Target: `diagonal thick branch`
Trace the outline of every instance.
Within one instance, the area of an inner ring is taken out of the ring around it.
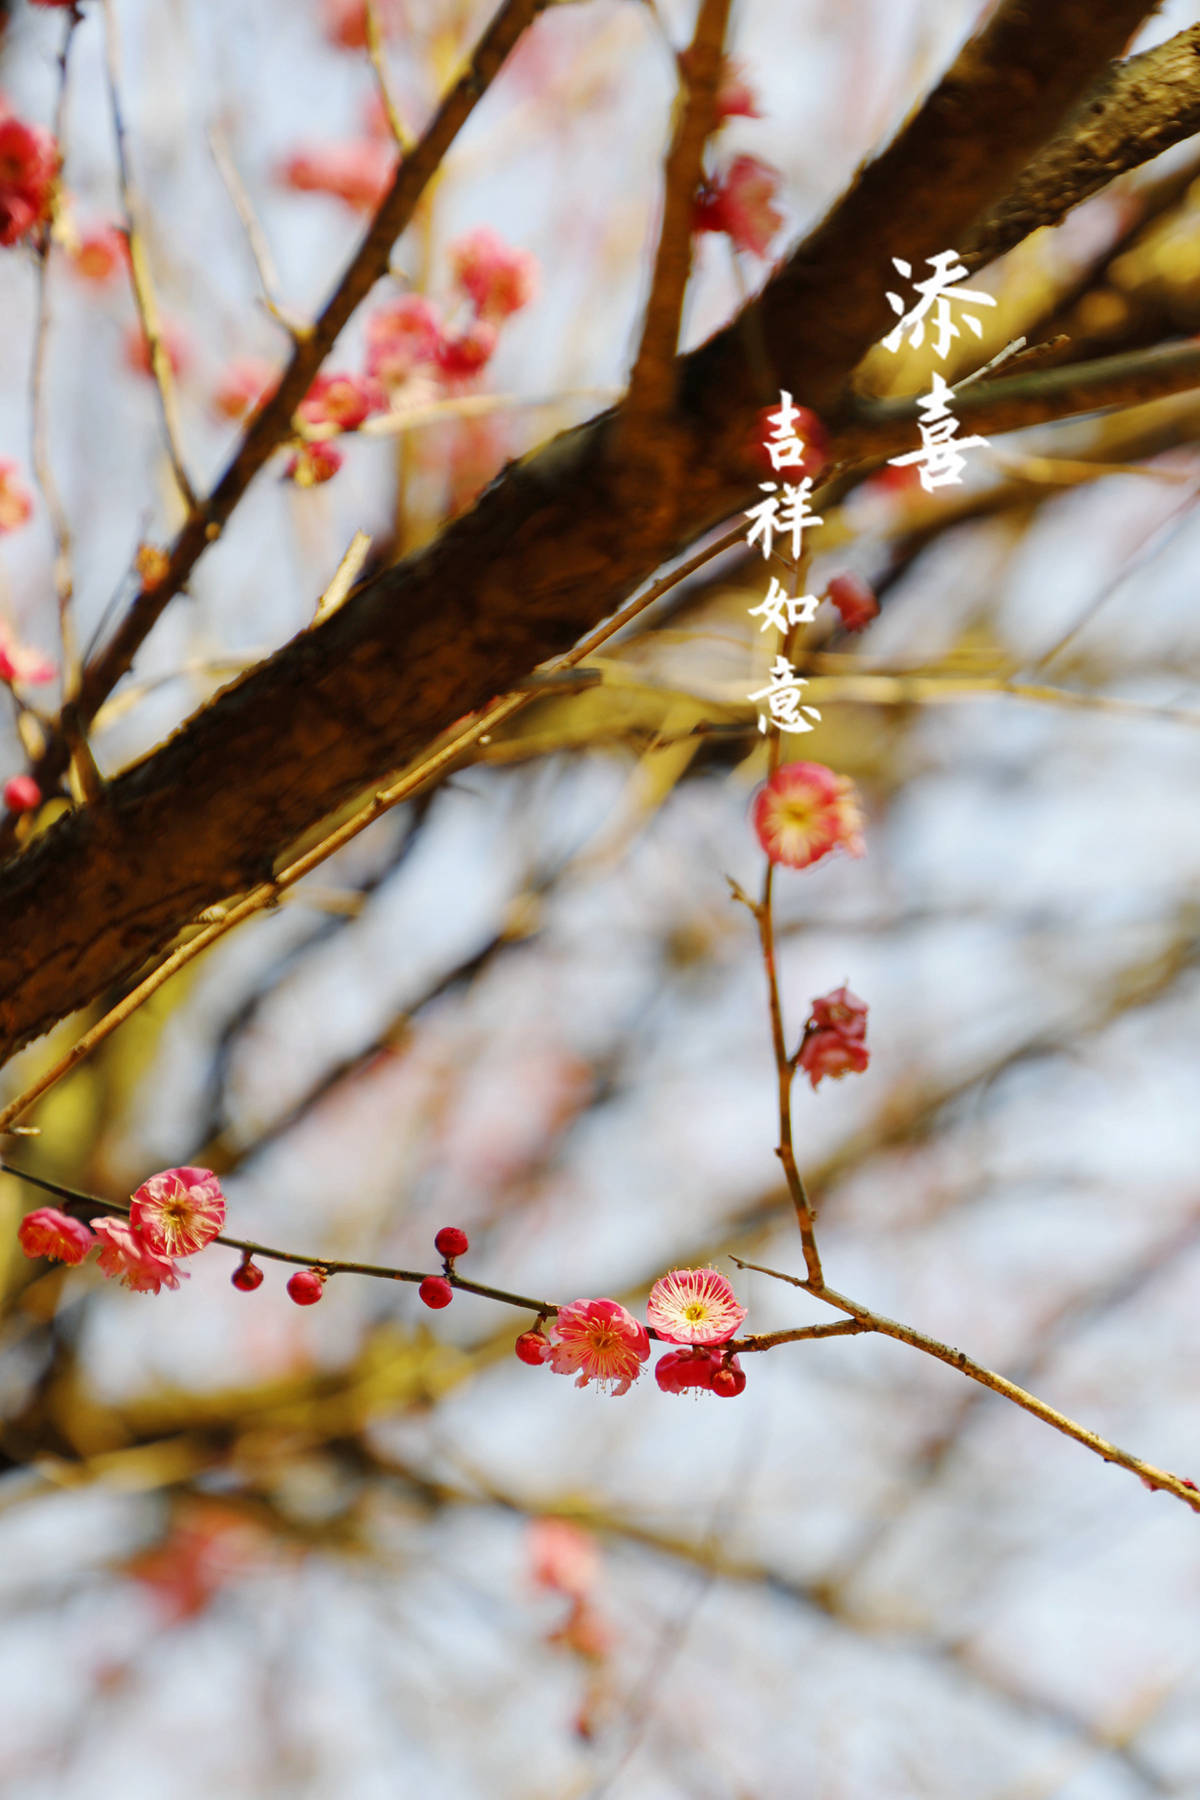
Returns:
[[[1141,165],[1200,130],[1200,25],[1194,25],[1154,48],[1119,63],[1107,71],[1064,128],[1029,165],[1011,191],[964,240],[960,250],[968,268],[976,268],[1005,252],[1038,227],[1058,223],[1066,213],[1126,170]]]
[[[678,406],[667,427],[690,477],[671,518],[633,506],[619,458],[620,408],[556,439],[507,473],[432,546],[364,586],[337,611],[227,689],[160,748],[111,782],[101,800],[70,813],[0,871],[0,1056],[5,1056],[134,971],[201,910],[269,876],[279,855],[338,806],[403,763],[450,722],[490,701],[610,612],[656,567],[742,504],[755,478],[740,448],[763,399],[747,349],[748,324],[804,403],[834,416],[856,363],[891,321],[883,296],[892,253],[917,260],[949,245],[1001,194],[1152,8],[1140,0],[1064,0],[1039,8],[1007,0],[890,148],[868,169],[745,315],[682,361]],[[109,650],[106,680],[141,641],[141,626],[128,621]],[[533,15],[536,0],[503,12]]]

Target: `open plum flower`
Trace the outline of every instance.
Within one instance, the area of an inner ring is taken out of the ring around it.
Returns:
[[[647,1305],[647,1320],[660,1338],[678,1344],[707,1345],[723,1343],[733,1336],[746,1316],[746,1309],[739,1304],[727,1279],[712,1268],[672,1270],[653,1285]]]
[[[771,862],[804,869],[841,845],[851,856],[862,856],[865,848],[861,833],[862,815],[853,783],[821,763],[797,762],[781,766],[758,791],[753,806],[753,823],[760,843]]]
[[[81,1263],[96,1242],[87,1224],[51,1207],[41,1207],[25,1215],[18,1230],[18,1241],[25,1255],[31,1258],[43,1257],[74,1265]]]
[[[549,1333],[553,1351],[548,1361],[555,1372],[576,1375],[576,1385],[582,1387],[595,1380],[602,1388],[612,1384],[611,1390],[616,1396],[627,1392],[650,1354],[647,1330],[620,1304],[608,1298],[576,1300],[560,1309]]]
[[[166,1170],[148,1178],[133,1194],[130,1209],[130,1224],[147,1249],[159,1257],[168,1259],[193,1254],[215,1239],[225,1222],[226,1204],[216,1175],[205,1168],[185,1166]]]
[[[164,1286],[172,1290],[179,1288],[181,1276],[172,1259],[154,1252],[128,1220],[115,1216],[106,1216],[92,1220],[92,1227],[99,1244],[98,1266],[105,1277],[119,1279],[121,1284],[137,1292],[159,1293]]]

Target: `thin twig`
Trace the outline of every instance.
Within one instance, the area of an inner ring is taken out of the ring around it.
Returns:
[[[776,1149],[796,1215],[809,1280],[817,1291],[823,1286],[823,1273],[815,1235],[815,1221],[811,1202],[797,1164],[794,1150],[791,1114],[791,1091],[795,1072],[794,1063],[788,1055],[779,987],[773,916],[773,883],[775,864],[769,856],[765,858],[765,870],[761,898],[756,905],[737,889],[738,896],[748,905],[756,920],[767,985],[773,1050],[776,1064],[779,1141]],[[791,571],[791,598],[796,599],[808,567],[809,553],[801,551]],[[774,774],[780,764],[782,731],[772,728],[768,746],[768,777]],[[790,667],[799,626],[795,624],[780,634],[780,650]]]
[[[252,1241],[220,1234],[208,1241],[239,1250],[245,1255],[322,1270],[325,1274],[352,1273],[417,1285],[432,1277],[440,1277],[456,1288],[548,1318],[558,1312],[561,1304],[510,1292],[461,1277],[448,1265],[436,1271],[416,1271],[381,1265],[293,1253]],[[62,1199],[75,1209],[129,1216],[130,1205],[79,1192],[0,1161],[0,1170]]]
[[[223,127],[215,120],[207,131],[210,153],[243,228],[255,266],[264,305],[273,318],[297,341],[306,336],[310,327],[280,302],[278,275],[267,238],[239,171]]]
[[[768,858],[760,903],[752,908],[758,928],[763,961],[767,979],[773,1048],[776,1062],[779,1123],[779,1143],[776,1149],[796,1214],[809,1281],[813,1291],[818,1293],[823,1287],[823,1273],[816,1241],[812,1206],[796,1162],[793,1144],[790,1102],[794,1071],[786,1046],[776,960],[772,903],[774,864]],[[772,749],[777,750],[777,738],[773,740]]]
[[[694,202],[701,174],[704,147],[713,127],[719,71],[731,0],[702,0],[685,70],[679,67],[685,96],[665,166],[662,220],[654,271],[641,334],[622,417],[622,431],[627,440],[641,438],[648,423],[670,411],[679,374],[677,355],[681,317],[692,260]]]
[[[380,99],[389,128],[402,153],[407,154],[411,152],[415,140],[400,114],[387,74],[382,34],[376,0],[365,0],[364,17],[367,53],[373,70]]]
[[[370,549],[371,540],[368,534],[360,530],[355,533],[329,584],[317,603],[312,623],[315,627],[333,614],[346,598],[360,574]]]
[[[1200,1513],[1200,1492],[1192,1482],[1142,1460],[1081,1425],[1025,1389],[959,1351],[907,1325],[884,1316],[826,1286],[816,1287],[811,1281],[732,1256],[739,1267],[760,1272],[806,1291],[856,1320],[862,1330],[883,1334],[935,1358],[1008,1400],[1100,1456],[1106,1462],[1115,1463],[1137,1475],[1147,1487],[1168,1491]]]
[[[475,418],[505,411],[557,406],[574,401],[598,402],[608,405],[619,397],[619,390],[601,387],[564,389],[547,394],[522,395],[509,393],[469,394],[420,403],[410,403],[365,420],[356,432],[359,437],[402,434],[412,429],[451,418]]]
[[[120,54],[114,0],[103,0],[107,82],[117,156],[118,179],[128,241],[132,291],[156,389],[171,470],[188,516],[195,511],[196,499],[184,462],[172,370],[161,332],[158,310],[143,238],[138,221],[139,208],[129,161],[126,132],[120,95]],[[78,722],[83,731],[91,720],[82,711]]]
[[[49,296],[49,273],[53,240],[48,230],[38,245],[36,318],[31,377],[31,459],[34,475],[50,521],[54,544],[53,574],[57,603],[62,662],[63,699],[72,697],[78,684],[78,649],[71,613],[74,590],[70,523],[53,472],[49,453],[46,385],[50,319]],[[74,8],[68,13],[58,60],[58,89],[52,130],[61,157],[64,153],[69,59],[74,32],[82,17]]]
[[[261,882],[235,903],[210,907],[194,922],[200,929],[168,956],[71,1046],[70,1050],[0,1112],[0,1134],[11,1130],[15,1121],[124,1022],[172,976],[220,938],[253,915],[275,904],[283,893],[392,808],[410,798],[449,770],[474,743],[487,743],[495,730],[545,691],[543,684],[532,689],[508,694],[477,715],[471,724],[451,732],[393,781],[381,788],[339,827],[269,880]],[[735,528],[657,581],[560,658],[547,665],[547,674],[574,667],[658,600],[665,592],[738,541],[741,528]]]

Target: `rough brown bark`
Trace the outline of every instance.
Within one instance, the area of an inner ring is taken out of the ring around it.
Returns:
[[[280,851],[342,801],[396,767],[447,724],[507,688],[606,614],[662,560],[743,502],[753,479],[739,453],[757,409],[781,383],[819,411],[836,413],[853,366],[892,320],[883,298],[893,253],[917,262],[954,242],[1015,175],[1151,8],[1137,0],[1066,0],[1038,7],[1008,1],[898,138],[792,258],[749,312],[685,360],[673,436],[689,481],[671,494],[631,492],[611,452],[619,411],[562,436],[504,475],[435,545],[370,583],[317,628],[302,634],[219,696],[161,747],[113,781],[101,803],[79,807],[0,871],[0,1056],[5,1056],[136,968],[200,910],[263,877]]]
[[[1125,171],[1141,165],[1200,130],[1200,24],[1108,70],[1062,130],[1030,164],[1009,193],[962,245],[963,257],[970,268],[994,259],[1039,227],[1059,222],[1070,210]]]

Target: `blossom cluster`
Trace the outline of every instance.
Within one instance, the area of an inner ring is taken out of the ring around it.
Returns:
[[[225,1201],[218,1180],[210,1170],[185,1165],[153,1175],[133,1193],[128,1216],[102,1216],[85,1223],[53,1207],[41,1207],[24,1216],[17,1238],[27,1257],[46,1257],[77,1266],[95,1248],[100,1273],[137,1292],[158,1293],[162,1288],[177,1289],[181,1280],[175,1259],[195,1253],[216,1238],[225,1220]]]
[[[655,1375],[662,1391],[676,1393],[699,1388],[727,1397],[742,1393],[746,1378],[730,1345],[746,1314],[726,1278],[711,1268],[673,1270],[654,1284],[646,1306],[649,1329],[616,1300],[580,1299],[557,1309],[546,1333],[543,1316],[515,1342],[518,1358],[529,1364],[548,1363],[555,1372],[574,1376],[578,1387],[593,1383],[618,1395],[628,1392],[649,1356],[651,1334],[673,1347],[659,1361]],[[215,1174],[205,1169],[185,1165],[149,1177],[132,1195],[128,1216],[101,1216],[86,1223],[54,1207],[40,1207],[24,1216],[17,1237],[24,1254],[79,1265],[95,1249],[101,1273],[140,1293],[179,1288],[176,1259],[196,1253],[217,1238],[225,1221],[226,1203]],[[421,1279],[418,1297],[436,1311],[451,1303],[457,1259],[470,1249],[467,1234],[457,1226],[444,1226],[434,1236],[445,1274]],[[330,1268],[315,1265],[297,1270],[286,1283],[289,1297],[298,1305],[312,1305],[321,1299]],[[236,1288],[247,1293],[260,1287],[264,1275],[247,1248],[231,1279]]]
[[[746,1316],[727,1279],[713,1269],[674,1270],[654,1284],[647,1303],[647,1318],[656,1338],[673,1346],[656,1365],[656,1379],[661,1391],[672,1393],[703,1389],[728,1398],[744,1391],[745,1377],[737,1357],[727,1346]],[[650,1331],[618,1302],[607,1298],[580,1299],[558,1309],[547,1333],[539,1326],[516,1339],[516,1353],[524,1363],[547,1363],[555,1373],[574,1375],[577,1387],[593,1383],[617,1396],[628,1392],[650,1354]]]
[[[692,230],[727,234],[734,247],[763,257],[784,218],[773,204],[781,179],[779,170],[757,158],[743,153],[703,177],[693,205]],[[753,91],[740,64],[727,58],[722,60],[715,99],[714,129],[735,116],[761,118]],[[685,52],[679,59],[684,76],[690,74],[690,53]]]
[[[481,373],[495,353],[502,324],[536,297],[538,276],[536,260],[529,252],[511,247],[489,226],[466,233],[450,246],[451,292],[442,304],[418,293],[404,293],[374,309],[366,318],[366,363],[362,371],[331,371],[318,375],[296,412],[299,441],[286,466],[285,476],[297,486],[310,487],[329,481],[343,465],[343,454],[333,439],[359,429],[370,416],[389,412],[401,390],[423,376],[435,383],[435,390],[450,394]],[[214,395],[214,408],[225,418],[240,419],[269,395],[277,378],[270,366],[254,358],[231,361]]]

